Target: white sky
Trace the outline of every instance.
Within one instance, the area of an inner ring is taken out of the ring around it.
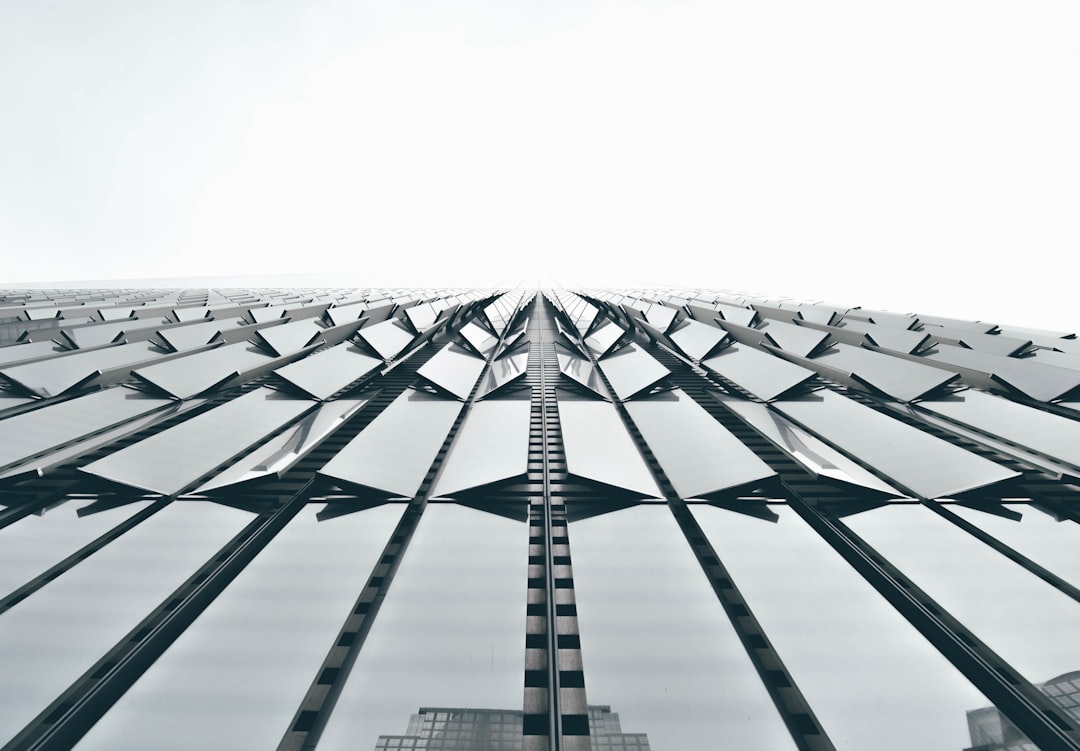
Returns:
[[[746,289],[854,304],[1072,329],[1080,328],[1074,297],[1080,241],[1080,2],[825,2],[561,1],[201,2],[0,0],[0,282],[303,274],[298,283],[485,285],[557,280],[595,285],[676,285]]]

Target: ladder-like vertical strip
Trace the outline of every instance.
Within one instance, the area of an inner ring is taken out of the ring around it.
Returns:
[[[535,460],[530,463],[530,478],[539,492],[529,500],[529,560],[524,701],[523,744],[524,751],[587,751],[591,750],[587,702],[573,582],[565,497],[555,494],[566,477],[566,464],[559,423],[555,386],[559,371],[555,355],[551,308],[541,294],[537,295],[530,318],[529,335],[531,344],[528,375],[532,389],[533,404],[530,443]]]

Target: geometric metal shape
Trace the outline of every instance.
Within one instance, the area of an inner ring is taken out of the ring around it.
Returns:
[[[683,391],[676,389],[656,396],[625,403],[625,407],[680,498],[697,498],[756,483],[777,475],[771,468]]]
[[[0,376],[32,393],[46,397],[58,395],[89,382],[101,375],[103,371],[133,366],[160,358],[161,352],[145,342],[110,346],[99,349],[76,352],[20,365],[16,365],[0,369]]]
[[[634,345],[629,345],[600,361],[599,366],[610,383],[617,397],[621,400],[627,400],[651,388],[670,374],[669,370],[651,355]]]
[[[298,321],[262,328],[255,332],[255,338],[261,343],[269,347],[272,352],[278,356],[285,356],[291,354],[311,345],[318,340],[323,329],[311,318]]]
[[[462,400],[468,397],[485,366],[485,362],[467,350],[455,344],[448,344],[417,370],[417,374],[424,378],[437,387]]]
[[[661,492],[614,406],[610,402],[572,399],[560,394],[557,402],[568,472],[581,478],[630,491],[646,498],[663,498]]]
[[[729,336],[723,329],[691,319],[685,319],[667,334],[669,340],[682,352],[696,363],[714,353]]]
[[[311,451],[345,424],[347,420],[368,402],[371,398],[335,400],[322,405],[285,431],[248,454],[191,492],[203,493],[237,485],[275,475],[279,478]]]
[[[608,400],[608,394],[601,377],[595,366],[589,360],[570,354],[556,351],[556,355],[560,370],[562,374],[604,399]]]
[[[178,399],[186,399],[208,390],[222,382],[263,365],[274,362],[274,358],[247,342],[238,342],[136,369],[133,374],[136,378]]]
[[[897,357],[892,357],[884,353],[837,343],[826,352],[811,359],[803,360],[805,364],[811,367],[821,364],[849,374],[856,380],[901,402],[909,402],[941,389],[946,385],[959,379],[959,375],[937,368]]]
[[[524,352],[520,354],[507,356],[493,361],[479,388],[478,398],[482,399],[493,393],[501,390],[510,384],[524,377],[527,371],[529,352]]]
[[[869,491],[873,494],[899,498],[908,497],[907,493],[900,491],[846,456],[762,404],[710,391],[711,396],[795,461],[814,475],[854,486],[862,494]]]
[[[719,354],[702,362],[702,366],[713,371],[763,401],[770,401],[786,394],[815,378],[813,371],[769,353],[744,345],[732,345]]]
[[[522,475],[527,472],[529,449],[529,431],[531,404],[527,399],[515,400],[494,400],[475,403],[468,412],[443,462],[431,493],[431,497],[445,497]]]
[[[462,408],[461,403],[407,388],[318,472],[322,476],[369,488],[391,496],[411,498],[416,495],[430,467]]]
[[[275,374],[316,399],[325,400],[351,383],[371,373],[384,365],[383,361],[364,354],[352,344],[343,343],[316,353],[277,369]]]
[[[945,399],[919,402],[919,407],[986,434],[1035,451],[1071,465],[1075,470],[1080,471],[1080,421],[1053,414],[973,389],[969,389]]]
[[[393,359],[412,343],[416,335],[401,321],[393,318],[363,327],[356,335],[362,340],[384,360],[389,361]]]
[[[773,402],[772,407],[802,427],[884,477],[891,483],[919,498],[932,499],[946,497],[1016,478],[1020,474],[829,390],[821,390],[802,400]]]
[[[0,468],[42,452],[77,440],[82,437],[171,404],[169,400],[151,397],[129,388],[114,387],[39,408],[0,420]]]
[[[932,352],[922,355],[922,359],[937,366],[960,371],[965,380],[970,377],[965,371],[970,371],[987,376],[993,381],[1039,401],[1050,401],[1064,396],[1080,387],[1080,372],[1066,368],[1048,365],[1028,359],[1021,359],[988,353],[970,349],[939,344]]]
[[[263,386],[85,466],[80,471],[123,484],[168,496],[177,493],[205,474],[244,452],[271,432],[315,406],[316,402],[286,398],[277,392]]]

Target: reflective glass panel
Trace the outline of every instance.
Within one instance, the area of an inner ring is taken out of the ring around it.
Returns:
[[[494,392],[523,377],[526,373],[529,354],[526,352],[521,354],[505,356],[492,362],[479,388],[478,395],[481,399]]]
[[[358,320],[361,316],[369,307],[367,303],[361,302],[332,307],[327,310],[327,312],[334,326],[341,325]]]
[[[607,389],[595,367],[589,360],[556,350],[556,356],[561,372],[567,377],[605,399],[608,397]]]
[[[528,463],[531,404],[528,399],[514,400],[495,400],[476,403],[471,407],[454,440],[443,462],[431,493],[432,497],[447,496],[462,491],[525,474]]]
[[[440,388],[460,399],[467,398],[485,366],[485,361],[457,345],[449,344],[432,357],[416,372],[421,376]]]
[[[776,398],[813,378],[814,372],[776,356],[760,351],[745,345],[732,345],[716,356],[703,361],[702,365],[762,400],[767,401]]]
[[[920,402],[920,407],[981,431],[1080,467],[1080,422],[1013,402],[1005,398],[971,389],[948,399]]]
[[[676,309],[657,303],[648,307],[645,316],[646,320],[655,327],[663,331],[667,329],[674,320],[678,312]]]
[[[744,307],[738,307],[721,303],[717,303],[715,306],[718,317],[737,325],[746,326],[750,326],[758,314],[752,309]]]
[[[858,486],[862,490],[870,490],[890,496],[907,497],[905,493],[893,488],[871,472],[792,423],[763,404],[749,401],[713,392],[712,396],[785,453],[815,475]]]
[[[81,517],[77,516],[77,508],[87,504],[69,501],[38,515],[30,515],[0,530],[0,596],[7,594],[73,553],[150,504],[146,501],[141,501]]]
[[[664,506],[640,506],[573,523],[569,526],[575,590],[587,694],[590,705],[608,705],[620,715],[623,732],[647,734],[652,749],[736,748],[770,750],[795,748],[787,730],[670,511]]]
[[[1073,521],[1058,521],[1044,512],[1025,504],[1008,504],[1008,511],[1019,515],[1019,519],[1008,518],[950,503],[947,507],[952,512],[1076,586],[1080,587],[1080,529]]]
[[[378,735],[400,733],[420,707],[450,707],[521,710],[523,690],[528,532],[526,524],[451,504],[431,504],[426,509],[318,746],[321,751],[373,749]]]
[[[133,370],[133,374],[138,378],[180,399],[186,399],[203,392],[233,376],[270,362],[273,358],[246,342],[238,342]]]
[[[64,401],[0,420],[0,467],[4,467],[17,461],[136,416],[164,407],[169,401],[149,397],[137,391],[121,387],[115,387]]]
[[[486,358],[494,349],[498,343],[498,339],[494,337],[482,328],[474,323],[469,323],[461,328],[460,334],[479,355]]]
[[[155,411],[124,423],[111,429],[85,436],[66,446],[55,449],[15,464],[0,473],[0,478],[7,479],[21,476],[25,478],[44,475],[77,457],[87,454],[111,443],[122,437],[140,430],[160,420],[165,420],[203,403],[200,399],[186,402],[172,402],[170,406],[162,410]]]
[[[404,505],[393,504],[319,522],[311,505],[300,512],[92,729],[76,748],[118,751],[214,748],[257,751],[274,748],[282,736],[402,513]]]
[[[641,493],[644,497],[660,498],[662,494],[614,406],[607,402],[581,399],[559,394],[559,416],[568,472],[579,477]]]
[[[1074,636],[1080,632],[1080,605],[989,547],[925,507],[909,505],[874,509],[845,519],[845,523],[909,576],[913,581],[1033,683],[1038,683],[1080,667],[1080,643]]]
[[[53,341],[41,341],[2,347],[0,347],[0,365],[13,364],[25,360],[41,357],[45,357],[62,351]]]
[[[1011,356],[1021,352],[1031,346],[1031,340],[1024,338],[1017,338],[995,334],[986,334],[946,327],[929,327],[925,329],[931,334],[934,340],[958,344],[966,348],[1004,356]]]
[[[365,342],[381,357],[385,360],[390,360],[394,358],[412,342],[414,335],[405,324],[395,319],[388,320],[366,326],[358,332],[358,337]]]
[[[197,307],[190,307],[174,309],[173,314],[177,321],[183,322],[197,320],[204,318],[210,312],[208,307],[199,306]]]
[[[76,352],[29,363],[4,368],[0,373],[11,381],[41,396],[54,396],[77,386],[103,371],[134,365],[158,358],[163,354],[146,342],[105,347],[94,350]]]
[[[606,357],[598,363],[618,398],[622,400],[628,399],[648,389],[668,375],[670,371],[652,356],[634,345],[629,345]]]
[[[322,330],[313,319],[307,318],[302,320],[275,326],[264,327],[255,332],[256,339],[264,343],[278,356],[285,356],[293,353],[312,343],[318,336]]]
[[[765,334],[781,349],[803,357],[809,357],[823,346],[828,336],[827,334],[817,330],[789,323],[772,320],[760,331]]]
[[[988,485],[1017,476],[1017,473],[829,390],[821,390],[801,400],[773,402],[773,407],[792,420],[836,447],[868,465],[904,489],[920,497],[937,498]]]
[[[717,348],[727,335],[725,331],[717,327],[689,319],[685,319],[676,330],[668,335],[681,351],[696,362],[707,356]]]
[[[623,329],[614,323],[608,322],[599,327],[583,341],[588,346],[595,356],[600,357],[604,355],[625,333]]]
[[[140,329],[155,328],[166,322],[166,319],[159,317],[151,317],[144,320],[129,319],[107,323],[98,323],[66,329],[62,333],[63,337],[75,346],[81,349],[101,346],[116,341],[123,340],[125,332],[133,332]]]
[[[944,749],[959,751],[970,746],[965,712],[989,705],[988,701],[790,508],[775,504],[768,507],[780,517],[776,523],[709,506],[692,506],[694,515],[836,748],[908,751],[912,749]]]
[[[954,366],[993,375],[995,379],[1036,400],[1047,401],[1060,397],[1080,386],[1080,372],[1034,361],[986,353],[955,346],[938,345],[933,352],[923,357],[950,366]]]
[[[957,374],[938,368],[849,345],[837,344],[828,351],[812,359],[810,363],[817,363],[851,374],[858,380],[872,388],[900,401],[912,401],[959,378]]]
[[[326,399],[336,392],[362,377],[383,366],[383,361],[363,354],[354,346],[349,344],[341,344],[311,355],[276,370],[276,374],[317,399]]]
[[[840,331],[852,331],[866,334],[871,343],[884,349],[907,353],[912,353],[923,347],[929,341],[929,333],[918,331],[913,331],[897,328],[877,325],[867,322],[854,319],[846,319]]]
[[[158,330],[157,334],[173,351],[181,351],[201,347],[208,344],[221,332],[243,324],[242,318],[237,317],[212,320],[206,322],[184,325],[176,325],[162,328]]]
[[[82,471],[121,483],[167,495],[178,492],[208,472],[243,452],[266,435],[314,406],[315,402],[282,398],[276,391],[262,387],[230,401],[82,467]]]
[[[422,331],[434,324],[438,315],[431,305],[424,304],[408,308],[404,312],[406,317],[411,325],[418,331]]]
[[[367,399],[336,400],[324,404],[229,467],[215,474],[212,479],[195,489],[194,493],[202,493],[261,478],[274,474],[281,475],[342,426],[347,420],[367,403]]]
[[[15,735],[57,696],[87,670],[254,517],[246,512],[201,502],[175,502],[0,616],[0,712],[0,743]]]
[[[713,493],[775,476],[775,472],[683,391],[678,389],[647,398],[627,403],[626,408],[677,493],[684,499]]]
[[[406,497],[414,497],[462,408],[461,402],[445,399],[423,392],[407,389],[398,397],[319,471],[322,475]]]

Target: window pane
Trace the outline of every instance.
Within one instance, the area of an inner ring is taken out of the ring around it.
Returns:
[[[1053,677],[1080,667],[1080,644],[1075,637],[1080,631],[1080,605],[924,506],[903,505],[876,509],[845,519],[848,526],[880,552],[1033,683],[1041,683]]]
[[[713,507],[695,506],[691,509],[836,747],[839,748],[909,751],[913,749],[962,749],[970,746],[965,713],[990,703],[791,509],[782,505],[769,505],[780,516],[776,523]]]
[[[629,345],[600,361],[599,366],[608,380],[619,399],[626,400],[646,390],[667,376],[671,372],[651,355],[633,345]]]
[[[428,505],[320,742],[319,751],[374,749],[378,735],[399,734],[420,707],[447,707],[521,710],[523,693],[525,616],[528,538],[526,524],[451,504]]]
[[[1023,504],[1010,504],[1007,509],[1020,515],[1020,520],[1008,519],[951,503],[948,509],[1074,585],[1080,586],[1080,528],[1072,521],[1059,522],[1039,510]]]
[[[773,405],[782,414],[913,494],[925,498],[949,497],[961,492],[994,484],[1018,476],[1015,472],[881,413],[867,406],[829,390],[821,390],[802,400],[777,402]]]
[[[175,502],[9,611],[0,616],[0,736],[2,742],[14,735],[104,654],[253,518],[250,514],[230,508],[199,502]]]
[[[82,467],[83,471],[117,482],[167,495],[177,493],[205,474],[240,454],[271,432],[315,406],[315,402],[283,398],[278,392],[262,387],[230,401]]]
[[[77,748],[120,750],[220,748],[261,750],[274,748],[285,732],[296,709],[405,508],[397,503],[318,523],[313,505],[302,510],[85,737]]]
[[[667,507],[640,506],[570,524],[570,533],[575,589],[587,693],[590,705],[608,705],[621,716],[622,732],[647,734],[652,749],[684,749],[708,747],[773,750],[795,747],[791,738],[675,520]]]
[[[78,550],[88,543],[147,506],[149,502],[141,501],[79,518],[76,513],[78,503],[68,502],[49,510],[41,516],[30,515],[0,531],[0,595],[5,595]]]

